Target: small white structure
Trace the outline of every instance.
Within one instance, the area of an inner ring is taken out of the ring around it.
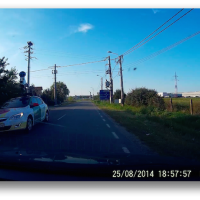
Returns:
[[[114,102],[116,104],[120,104],[121,103],[121,99],[115,99]]]
[[[170,95],[166,92],[159,92],[158,95],[162,97],[166,97]]]

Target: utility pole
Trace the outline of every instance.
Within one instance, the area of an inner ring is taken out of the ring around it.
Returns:
[[[109,68],[110,82],[110,104],[113,103],[113,86],[112,73],[111,69],[110,56],[108,56],[108,62]]]
[[[54,74],[54,93],[55,107],[57,104],[57,95],[56,82],[56,76],[57,72],[56,67],[56,63],[53,71],[52,69],[52,74]]]
[[[27,92],[30,92],[30,59],[33,58],[29,55],[34,53],[30,51],[32,50],[31,46],[33,46],[33,43],[30,41],[29,41],[27,42],[28,46],[25,46],[24,49],[28,49],[27,48],[29,49],[23,53],[28,53],[28,57],[27,55],[28,59],[27,58],[28,62],[28,74],[27,72],[28,76],[28,82],[27,80],[28,84],[27,82],[28,90]]]
[[[123,79],[122,68],[122,64],[121,60],[123,55],[121,55],[120,57],[119,55],[119,60],[118,61],[120,65],[120,70],[121,84],[121,105],[124,106],[124,96],[123,83]]]

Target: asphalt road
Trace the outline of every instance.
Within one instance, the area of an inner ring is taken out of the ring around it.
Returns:
[[[4,150],[16,150],[17,153],[21,150],[31,151],[60,152],[60,151],[78,155],[97,156],[115,155],[140,154],[144,155],[151,154],[155,154],[138,140],[134,134],[129,133],[122,127],[121,127],[116,123],[106,114],[100,110],[91,102],[84,101],[86,102],[78,102],[68,105],[69,106],[54,107],[50,109],[50,118],[48,123],[38,123],[28,135],[21,131],[9,132],[0,133],[0,151]]]

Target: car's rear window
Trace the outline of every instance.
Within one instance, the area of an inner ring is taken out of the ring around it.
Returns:
[[[11,99],[5,103],[4,104],[2,107],[3,108],[15,108],[26,107],[29,103],[30,97],[17,97],[19,98],[15,98]]]

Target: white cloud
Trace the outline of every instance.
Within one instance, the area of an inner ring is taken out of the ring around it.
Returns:
[[[155,14],[161,11],[157,9],[152,9],[153,13]]]
[[[68,27],[68,33],[67,33],[62,37],[59,38],[62,39],[71,35],[75,33],[80,32],[85,33],[94,28],[94,27],[93,25],[88,23],[83,23],[85,24],[81,24],[77,26],[72,25]]]
[[[84,24],[80,24],[77,30],[77,32],[82,32],[86,33],[88,30],[93,29],[93,25],[92,25],[88,23]]]

